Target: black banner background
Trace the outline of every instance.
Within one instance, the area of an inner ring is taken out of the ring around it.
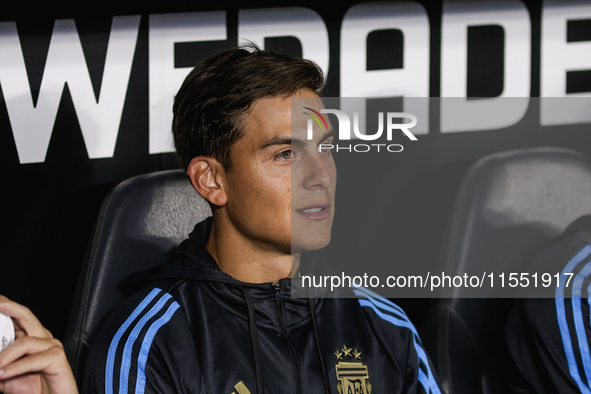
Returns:
[[[63,332],[79,270],[101,202],[115,184],[134,175],[178,167],[173,153],[148,154],[148,15],[158,13],[226,10],[228,40],[178,45],[175,60],[178,67],[195,64],[213,51],[237,44],[237,8],[229,3],[162,2],[157,4],[105,6],[98,10],[83,5],[55,6],[31,9],[23,7],[3,12],[0,20],[16,22],[33,97],[38,95],[54,21],[65,18],[75,18],[95,93],[99,91],[112,16],[120,15],[141,15],[139,34],[114,155],[110,158],[89,160],[69,91],[64,89],[46,158],[43,163],[20,164],[4,99],[0,92],[0,143],[4,190],[4,232],[0,257],[0,293],[28,305],[58,338]],[[586,127],[549,128],[540,133],[512,134],[506,130],[483,132],[441,134],[435,130],[421,137],[421,145],[395,160],[395,165],[387,171],[393,182],[386,186],[383,198],[388,198],[395,227],[390,237],[394,249],[402,258],[436,259],[452,202],[463,174],[474,161],[489,153],[526,146],[563,146],[591,154],[591,137]],[[501,93],[503,77],[503,34],[496,26],[487,26],[471,29],[468,42],[468,96],[493,97]],[[347,9],[358,2],[339,2],[337,6],[301,1],[281,5],[314,9],[323,18],[329,34],[330,56],[327,96],[339,96],[340,26]],[[401,61],[400,38],[395,31],[380,31],[368,37],[368,68],[397,68]],[[429,91],[432,97],[440,96],[441,2],[420,1],[428,12],[430,27],[430,68]],[[532,30],[531,43],[531,97],[540,96],[540,2],[527,1]],[[296,39],[285,37],[266,40],[268,45],[295,54],[302,53]],[[411,300],[401,300],[412,320],[419,320],[422,307]],[[589,23],[573,27],[583,37],[591,38]],[[583,73],[573,84],[584,90],[591,84]],[[253,1],[240,5],[242,9],[270,6],[262,2]],[[355,185],[340,184],[338,194]]]

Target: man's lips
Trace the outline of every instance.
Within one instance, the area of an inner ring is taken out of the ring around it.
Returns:
[[[310,220],[324,220],[329,218],[331,213],[331,208],[330,204],[326,203],[321,203],[317,204],[313,204],[297,210],[296,211],[298,214]]]

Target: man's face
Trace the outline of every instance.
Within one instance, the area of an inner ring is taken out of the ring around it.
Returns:
[[[315,130],[313,140],[307,140],[305,115],[294,117],[294,128],[292,132],[291,98],[271,97],[257,100],[250,111],[243,118],[244,135],[233,147],[231,155],[234,169],[226,175],[227,183],[226,192],[228,197],[227,210],[234,225],[245,237],[263,248],[289,253],[293,253],[322,248],[330,242],[334,211],[336,180],[336,168],[330,152],[318,152],[319,143],[328,143],[332,141],[330,133]],[[302,91],[297,95],[305,100],[306,105],[319,111],[323,104],[316,94],[310,91]]]

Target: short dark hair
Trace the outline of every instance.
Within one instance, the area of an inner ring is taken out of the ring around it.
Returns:
[[[227,171],[231,171],[232,165],[230,154],[232,147],[243,135],[241,118],[258,99],[266,97],[276,97],[292,95],[301,90],[308,89],[320,95],[325,83],[325,78],[319,66],[311,61],[279,53],[262,50],[255,46],[249,45],[222,51],[208,58],[197,65],[187,76],[175,97],[173,108],[173,118],[172,129],[175,148],[181,166],[186,170],[192,158],[202,155],[212,157],[219,161]]]

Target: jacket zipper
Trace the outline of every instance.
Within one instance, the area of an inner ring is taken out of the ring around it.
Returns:
[[[299,371],[299,365],[295,349],[292,344],[287,334],[286,325],[283,316],[283,311],[282,298],[280,294],[282,284],[278,283],[273,284],[274,292],[274,296],[276,303],[276,314],[278,319],[280,323],[281,333],[284,340],[287,345],[287,352],[289,357],[291,361],[292,368],[292,372],[295,380],[295,387],[296,393],[302,393]]]

